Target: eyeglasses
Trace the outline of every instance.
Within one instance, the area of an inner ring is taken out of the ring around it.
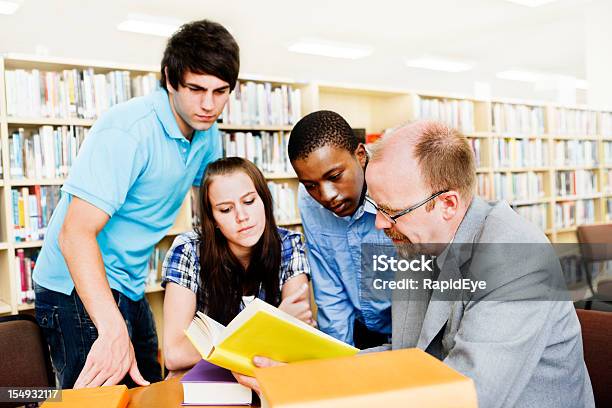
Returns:
[[[374,202],[372,198],[367,195],[365,197],[366,200],[373,205],[378,212],[380,212],[387,221],[393,224],[396,224],[396,220],[400,217],[409,213],[417,209],[423,205],[434,199],[440,195],[451,190],[443,190],[433,194],[427,198],[412,206],[400,211],[394,215],[390,214],[384,210],[378,207],[378,205]]]

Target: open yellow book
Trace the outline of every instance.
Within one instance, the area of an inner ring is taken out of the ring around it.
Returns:
[[[226,327],[199,311],[186,331],[187,336],[204,359],[218,366],[240,373],[253,376],[255,367],[252,362],[253,356],[262,356],[283,362],[293,362],[307,360],[355,355],[359,350],[318,330],[261,300],[256,298],[235,317]]]

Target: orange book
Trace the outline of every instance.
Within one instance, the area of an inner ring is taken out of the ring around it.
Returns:
[[[279,408],[362,408],[379,407],[460,408],[477,407],[477,396],[473,381],[420,349],[405,349],[330,359],[305,361],[272,368],[256,369],[256,376],[263,392],[262,407]]]
[[[85,407],[90,408],[126,408],[129,402],[128,388],[124,385],[117,385],[111,386],[92,388],[62,390],[61,401],[54,402],[48,401],[42,404],[42,408],[81,408]]]

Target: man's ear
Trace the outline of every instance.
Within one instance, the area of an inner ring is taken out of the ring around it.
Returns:
[[[166,80],[166,87],[169,93],[175,93],[176,91],[172,86],[170,83],[168,75],[168,66],[164,67],[164,71]]]
[[[366,164],[368,160],[368,155],[364,144],[363,143],[359,143],[359,144],[355,150],[354,153],[355,156],[359,162],[362,168],[365,168]]]
[[[458,192],[453,190],[447,192],[442,194],[435,199],[441,201],[443,212],[443,217],[447,220],[453,218],[458,211],[461,200],[460,196]]]

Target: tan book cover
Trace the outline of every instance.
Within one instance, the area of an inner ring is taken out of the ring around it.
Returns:
[[[256,369],[256,376],[262,389],[262,407],[281,408],[299,408],[316,407],[320,408],[397,407],[442,408],[468,408],[477,407],[477,396],[473,381],[420,349],[406,349],[402,350],[365,354],[354,356],[294,363],[272,368]]]

